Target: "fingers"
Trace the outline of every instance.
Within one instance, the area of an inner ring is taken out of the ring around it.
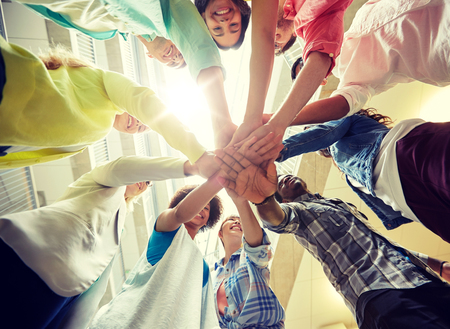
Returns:
[[[216,155],[215,160],[219,165],[219,166],[224,173],[231,179],[236,179],[238,175],[238,173],[242,171],[244,168],[236,159],[225,151],[221,149],[219,149],[215,151]]]
[[[233,159],[234,160],[230,160],[224,156],[224,160],[226,163],[225,159],[231,162],[227,162],[228,165],[229,163],[234,165],[233,169],[234,169],[238,172],[239,172],[253,164],[244,155],[234,148],[231,147],[229,148],[224,149],[224,151],[229,157]]]
[[[218,175],[217,180],[221,186],[227,189],[227,191],[230,190],[235,191],[233,190],[237,187],[236,186],[235,182],[227,179],[221,176],[219,176]]]

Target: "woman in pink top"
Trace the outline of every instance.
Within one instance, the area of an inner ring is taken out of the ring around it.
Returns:
[[[278,5],[278,11],[266,8],[260,15],[265,18],[258,21],[257,3],[253,4],[252,41],[252,57],[250,71],[250,91],[244,123],[240,126],[232,141],[236,143],[244,139],[248,136],[261,138],[271,131],[281,135],[300,111],[306,104],[326,76],[330,74],[335,64],[335,59],[339,54],[344,35],[343,17],[345,11],[353,0],[282,0],[278,1],[273,0],[269,6]],[[292,44],[296,36],[301,37],[306,43],[303,52],[305,65],[288,96],[283,104],[267,123],[263,125],[262,114],[273,63],[273,52],[281,53]],[[259,96],[257,103],[252,99]]]

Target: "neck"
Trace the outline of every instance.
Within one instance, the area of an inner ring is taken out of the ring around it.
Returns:
[[[241,240],[237,241],[236,241],[224,243],[225,255],[224,260],[224,264],[222,265],[226,265],[228,262],[232,254],[236,252],[242,245]]]
[[[185,227],[192,239],[194,239],[199,230],[199,228],[195,228],[189,227],[185,225]]]

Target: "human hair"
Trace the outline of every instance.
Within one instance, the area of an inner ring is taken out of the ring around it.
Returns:
[[[370,108],[366,109],[362,109],[354,114],[368,117],[389,128],[395,122],[388,116],[387,116],[377,113],[377,110],[374,108]]]
[[[241,29],[240,36],[238,40],[234,45],[230,47],[226,47],[222,46],[213,38],[218,48],[222,50],[227,50],[231,49],[235,50],[239,49],[243,42],[245,37],[245,34],[249,24],[251,13],[251,9],[247,2],[243,0],[232,0],[233,2],[238,8],[241,14]],[[211,0],[195,0],[194,3],[199,13],[202,14],[204,13],[208,4]]]
[[[82,59],[78,58],[69,50],[61,44],[54,45],[45,52],[41,52],[38,56],[44,64],[48,70],[55,70],[62,66],[70,67],[74,68],[87,67],[94,67],[94,65]]]
[[[295,59],[297,60],[293,63],[291,70],[291,78],[293,82],[297,77],[296,70],[298,66],[300,71],[303,68],[304,64],[304,62],[302,56],[298,57],[300,58]]]
[[[208,220],[205,226],[201,227],[199,231],[200,233],[208,228],[212,228],[219,220],[223,211],[223,207],[222,202],[219,196],[215,195],[209,202],[210,206],[210,211]],[[173,196],[169,203],[168,208],[173,208],[177,206],[186,196],[200,185],[187,185],[178,189]]]
[[[182,64],[176,69],[182,69],[186,67],[187,65],[186,61],[184,61],[183,64]]]
[[[292,47],[296,40],[297,35],[293,34],[286,44],[277,52],[274,54],[277,56],[281,56],[279,55],[283,54]]]
[[[144,193],[142,193],[136,196],[130,197],[125,198],[127,213],[130,213],[134,211],[134,206],[140,199]]]

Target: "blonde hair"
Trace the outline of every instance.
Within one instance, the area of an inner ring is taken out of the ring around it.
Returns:
[[[130,213],[134,211],[134,206],[141,198],[144,193],[142,193],[136,196],[125,198],[126,205],[127,209],[127,213]]]
[[[54,45],[45,52],[41,52],[38,56],[44,64],[48,70],[55,70],[62,66],[73,67],[71,68],[90,67],[95,67],[92,63],[76,57],[73,53],[61,44]]]

